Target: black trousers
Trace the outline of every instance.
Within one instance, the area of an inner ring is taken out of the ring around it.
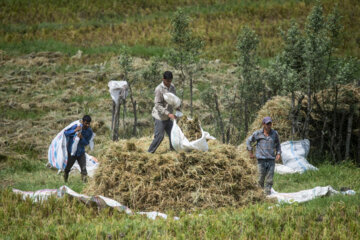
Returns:
[[[81,170],[81,174],[83,175],[87,175],[86,164],[86,160],[85,153],[80,156],[71,156],[71,155],[68,151],[68,162],[64,170],[67,175],[70,171],[75,162],[76,161],[77,161],[79,165]]]

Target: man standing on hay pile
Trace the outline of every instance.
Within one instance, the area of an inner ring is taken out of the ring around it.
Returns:
[[[258,164],[259,178],[258,182],[261,187],[265,190],[265,195],[270,195],[273,183],[273,179],[275,166],[275,161],[279,161],[281,155],[281,151],[280,140],[277,131],[272,129],[272,119],[269,117],[265,117],[262,122],[263,128],[254,132],[246,141],[247,147],[248,152],[249,150],[250,158],[255,159],[252,149],[252,143],[256,143],[256,156]]]
[[[163,79],[162,83],[157,86],[155,90],[155,96],[154,103],[155,105],[152,112],[152,115],[155,121],[154,138],[148,150],[149,153],[154,153],[162,141],[164,137],[165,131],[169,137],[170,147],[171,150],[175,150],[174,149],[171,143],[171,131],[173,124],[173,120],[177,118],[173,113],[173,107],[164,100],[164,94],[170,92],[176,95],[175,87],[172,83],[173,76],[171,71],[165,71],[163,75]]]
[[[77,125],[75,124],[65,131],[64,133],[67,139],[68,161],[64,171],[64,181],[67,182],[68,180],[69,173],[72,167],[77,160],[81,170],[82,182],[86,182],[87,175],[86,164],[85,147],[89,144],[91,139],[93,135],[93,132],[90,126],[91,121],[91,117],[89,115],[85,115],[82,119],[81,125]],[[72,156],[71,154],[74,141],[74,137],[76,133],[80,139],[78,143],[76,153]]]

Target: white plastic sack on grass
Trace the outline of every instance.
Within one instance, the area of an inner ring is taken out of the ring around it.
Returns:
[[[128,85],[127,81],[118,81],[112,80],[108,82],[109,91],[113,101],[118,105],[120,101],[120,99],[124,99],[125,100],[128,94]]]
[[[208,151],[208,145],[206,139],[210,139],[214,140],[215,138],[211,136],[208,132],[202,131],[204,130],[200,127],[202,134],[201,138],[198,139],[193,141],[189,141],[185,136],[179,126],[177,124],[175,119],[173,122],[173,126],[171,132],[171,141],[172,145],[176,151],[181,151],[181,150],[185,151],[198,150],[204,151]]]
[[[167,92],[169,93],[163,93],[164,99],[165,101],[174,108],[176,109],[180,107],[181,103],[180,97],[179,99],[176,95],[175,95],[172,93]]]
[[[110,207],[120,212],[125,212],[126,214],[133,215],[134,213],[142,215],[146,215],[150,219],[154,220],[158,217],[165,219],[168,217],[166,214],[158,212],[134,212],[130,209],[124,205],[123,205],[115,200],[99,195],[92,196],[88,196],[83,194],[79,194],[68,187],[64,185],[57,189],[45,189],[39,190],[35,192],[29,191],[23,191],[16,189],[12,189],[13,193],[18,194],[22,196],[25,201],[28,198],[32,199],[34,202],[38,202],[42,203],[47,200],[51,196],[55,196],[61,198],[67,195],[71,196],[79,200],[89,206],[89,202],[93,203],[99,207],[99,208]],[[173,220],[179,220],[179,217],[174,217]]]
[[[61,170],[65,169],[66,163],[67,165],[68,155],[66,145],[67,145],[66,140],[65,133],[64,135],[65,130],[66,130],[75,124],[80,125],[80,121],[78,120],[73,122],[66,127],[58,133],[54,139],[52,141],[48,149],[48,163],[49,165],[58,169]]]
[[[282,174],[288,174],[301,173],[301,171],[295,170],[287,166],[280,164],[275,164],[275,173]]]
[[[308,170],[318,170],[318,169],[309,163],[306,159],[307,156],[310,148],[310,142],[307,138],[303,140],[295,141],[289,141],[282,143],[281,144],[281,149],[282,153],[281,155],[283,164],[287,167],[291,169],[296,172],[302,173]],[[290,172],[288,173],[292,173],[294,172]]]
[[[271,191],[271,195],[267,196],[269,198],[276,198],[278,202],[291,203],[289,204],[296,202],[304,202],[312,200],[318,197],[329,196],[337,194],[350,195],[354,195],[356,191],[350,190],[341,192],[335,190],[330,186],[322,187],[318,186],[312,189],[303,190],[298,192],[286,193],[280,193],[276,192],[273,188]]]
[[[87,173],[89,177],[93,177],[95,173],[99,166],[98,160],[94,157],[86,153],[85,152],[86,162],[86,167]],[[81,169],[77,161],[76,161],[73,166],[71,170],[79,170],[77,171],[81,172]]]

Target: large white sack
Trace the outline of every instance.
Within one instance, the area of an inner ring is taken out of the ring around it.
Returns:
[[[181,103],[180,97],[179,99],[176,95],[175,95],[172,93],[168,92],[163,94],[164,98],[164,99],[168,104],[172,106],[176,109],[180,107]]]
[[[172,145],[176,151],[188,151],[195,150],[208,151],[208,145],[206,139],[210,139],[214,140],[215,138],[211,136],[208,132],[202,131],[204,130],[200,127],[202,134],[201,138],[198,139],[193,141],[189,141],[185,136],[182,131],[180,127],[177,124],[175,119],[173,122],[173,126],[171,132],[171,141]]]
[[[60,131],[52,141],[48,149],[48,164],[52,167],[56,168],[60,171],[59,172],[64,170],[67,164],[68,158],[66,137],[64,133],[65,131],[74,125],[81,125],[80,120],[76,120],[70,124]],[[94,145],[94,141],[95,133],[93,133],[93,135],[90,141],[89,145],[91,150],[93,149]]]
[[[125,100],[128,95],[128,85],[127,81],[118,81],[112,80],[108,82],[109,91],[113,101],[118,105],[121,99]]]
[[[307,138],[303,140],[295,141],[289,141],[282,143],[281,144],[281,155],[283,164],[296,172],[302,173],[308,170],[318,170],[318,169],[309,163],[306,159],[307,156],[309,152],[310,146],[310,142]]]
[[[286,193],[279,193],[277,192],[273,189],[271,189],[271,194],[266,198],[276,198],[278,202],[289,203],[299,202],[298,203],[309,201],[314,199],[318,197],[329,196],[337,194],[349,195],[353,195],[357,193],[356,192],[352,190],[345,191],[341,192],[335,190],[330,186],[322,187],[318,186],[316,187],[311,189],[303,190],[298,192]]]
[[[52,141],[48,149],[48,164],[53,167],[58,169],[61,170],[65,169],[68,159],[68,155],[66,145],[66,138],[64,133],[67,129],[76,124],[80,126],[80,121],[78,120],[73,122],[60,131]]]

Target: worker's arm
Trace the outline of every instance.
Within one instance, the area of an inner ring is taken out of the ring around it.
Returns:
[[[253,147],[250,145],[256,141],[255,132],[246,140],[247,151],[248,150],[250,158],[253,158],[251,159],[255,158],[253,151]]]
[[[160,114],[165,115],[169,115],[169,111],[163,106],[164,102],[165,101],[162,93],[160,89],[157,88],[155,91],[155,98],[154,102],[155,104],[155,108]]]
[[[81,130],[81,126],[79,124],[79,126],[76,124],[72,126],[68,129],[64,131],[65,136],[69,136],[74,134],[76,132]]]
[[[276,156],[275,161],[278,162],[280,161],[281,155],[281,148],[280,139],[278,134],[276,131],[276,139],[275,144],[276,152]]]
[[[90,134],[82,135],[81,133],[79,134],[80,136],[79,135],[80,139],[79,144],[81,144],[83,146],[87,146],[90,142],[91,138],[93,134],[91,130]]]

